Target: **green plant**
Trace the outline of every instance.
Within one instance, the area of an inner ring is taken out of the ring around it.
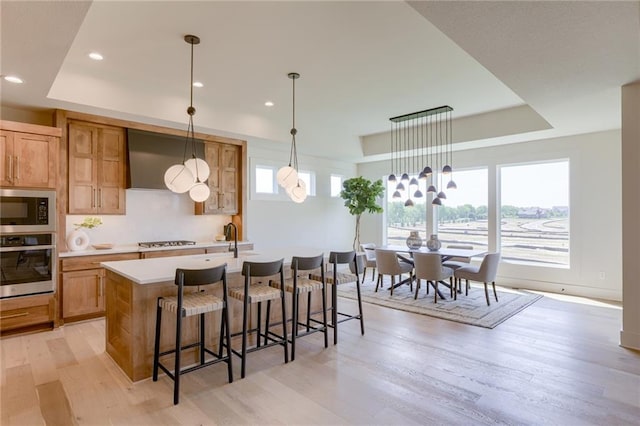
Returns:
[[[101,218],[97,217],[85,217],[83,221],[84,222],[74,224],[75,227],[76,225],[76,229],[83,228],[92,229],[102,224],[102,222]]]
[[[343,182],[343,189],[340,193],[340,197],[346,200],[344,204],[349,210],[350,214],[356,216],[356,222],[355,235],[353,243],[354,250],[358,249],[360,242],[360,223],[361,215],[366,212],[373,213],[379,213],[383,212],[383,208],[377,204],[377,199],[383,195],[384,187],[381,178],[374,182],[362,177],[357,177],[348,179]]]

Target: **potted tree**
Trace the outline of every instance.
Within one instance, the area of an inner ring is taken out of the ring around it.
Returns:
[[[343,182],[343,189],[340,193],[340,197],[345,200],[344,204],[349,210],[349,214],[356,216],[356,222],[355,235],[352,248],[356,251],[360,244],[360,223],[361,215],[366,212],[373,213],[379,213],[383,212],[383,208],[377,204],[377,199],[384,193],[384,189],[381,178],[374,182],[362,177],[357,177],[348,179]]]

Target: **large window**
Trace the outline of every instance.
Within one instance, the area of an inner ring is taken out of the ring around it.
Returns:
[[[418,188],[424,195],[418,198],[414,196],[416,188],[412,187],[407,190],[401,192],[401,197],[396,199],[392,196],[396,189],[396,184],[387,182],[386,177],[384,179],[387,183],[386,193],[387,197],[386,220],[387,226],[387,244],[404,245],[409,234],[413,230],[420,231],[420,236],[424,239],[428,238],[426,235],[426,201],[429,200],[430,207],[430,195],[426,195],[426,186],[425,181],[418,180],[419,184]],[[414,204],[412,207],[404,206],[409,197],[409,193]],[[405,182],[405,187],[409,187],[408,182]],[[409,176],[412,178],[418,176]]]
[[[569,161],[559,161],[546,163],[506,166],[500,167],[501,204],[500,247],[503,259],[507,260],[545,265],[569,266]]]
[[[444,246],[452,244],[472,245],[476,248],[486,248],[488,244],[488,174],[486,168],[453,172],[453,178],[457,185],[457,190],[446,190],[447,199],[443,203],[443,205],[437,208],[438,222],[438,237]]]

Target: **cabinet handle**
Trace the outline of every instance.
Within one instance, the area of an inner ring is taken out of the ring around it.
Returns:
[[[92,193],[91,208],[97,207],[96,206],[96,189],[92,187]]]
[[[29,312],[22,312],[24,313],[19,313],[0,317],[1,320],[3,320],[11,318],[21,317],[28,316],[29,314]]]
[[[102,298],[103,296],[104,277],[101,276],[100,278],[99,287],[99,297]]]
[[[16,171],[16,175],[15,176],[17,182],[20,178],[20,171],[19,166],[20,162],[19,161],[20,157],[18,156],[15,157],[16,163],[15,167]]]
[[[98,207],[101,208],[102,206],[102,191],[100,187],[98,190]]]
[[[7,171],[8,169],[7,176],[7,180],[10,182],[12,182],[13,174],[13,157],[9,155],[8,157],[7,155],[8,162],[8,166]]]

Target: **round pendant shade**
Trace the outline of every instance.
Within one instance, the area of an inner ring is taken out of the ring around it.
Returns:
[[[204,183],[200,182],[192,186],[192,187],[189,191],[189,195],[192,200],[196,202],[204,202],[209,198],[210,192],[209,186]]]
[[[207,163],[203,159],[197,158],[191,158],[185,162],[185,166],[187,167],[194,177],[201,182],[203,182],[208,179],[210,173],[210,169]]]
[[[287,189],[297,184],[298,179],[298,175],[296,171],[293,167],[289,166],[284,166],[278,170],[276,177],[279,185],[286,189]]]
[[[195,182],[195,178],[189,169],[183,164],[177,164],[172,166],[165,172],[164,179],[165,184],[172,192],[179,193],[184,193],[190,190]]]

